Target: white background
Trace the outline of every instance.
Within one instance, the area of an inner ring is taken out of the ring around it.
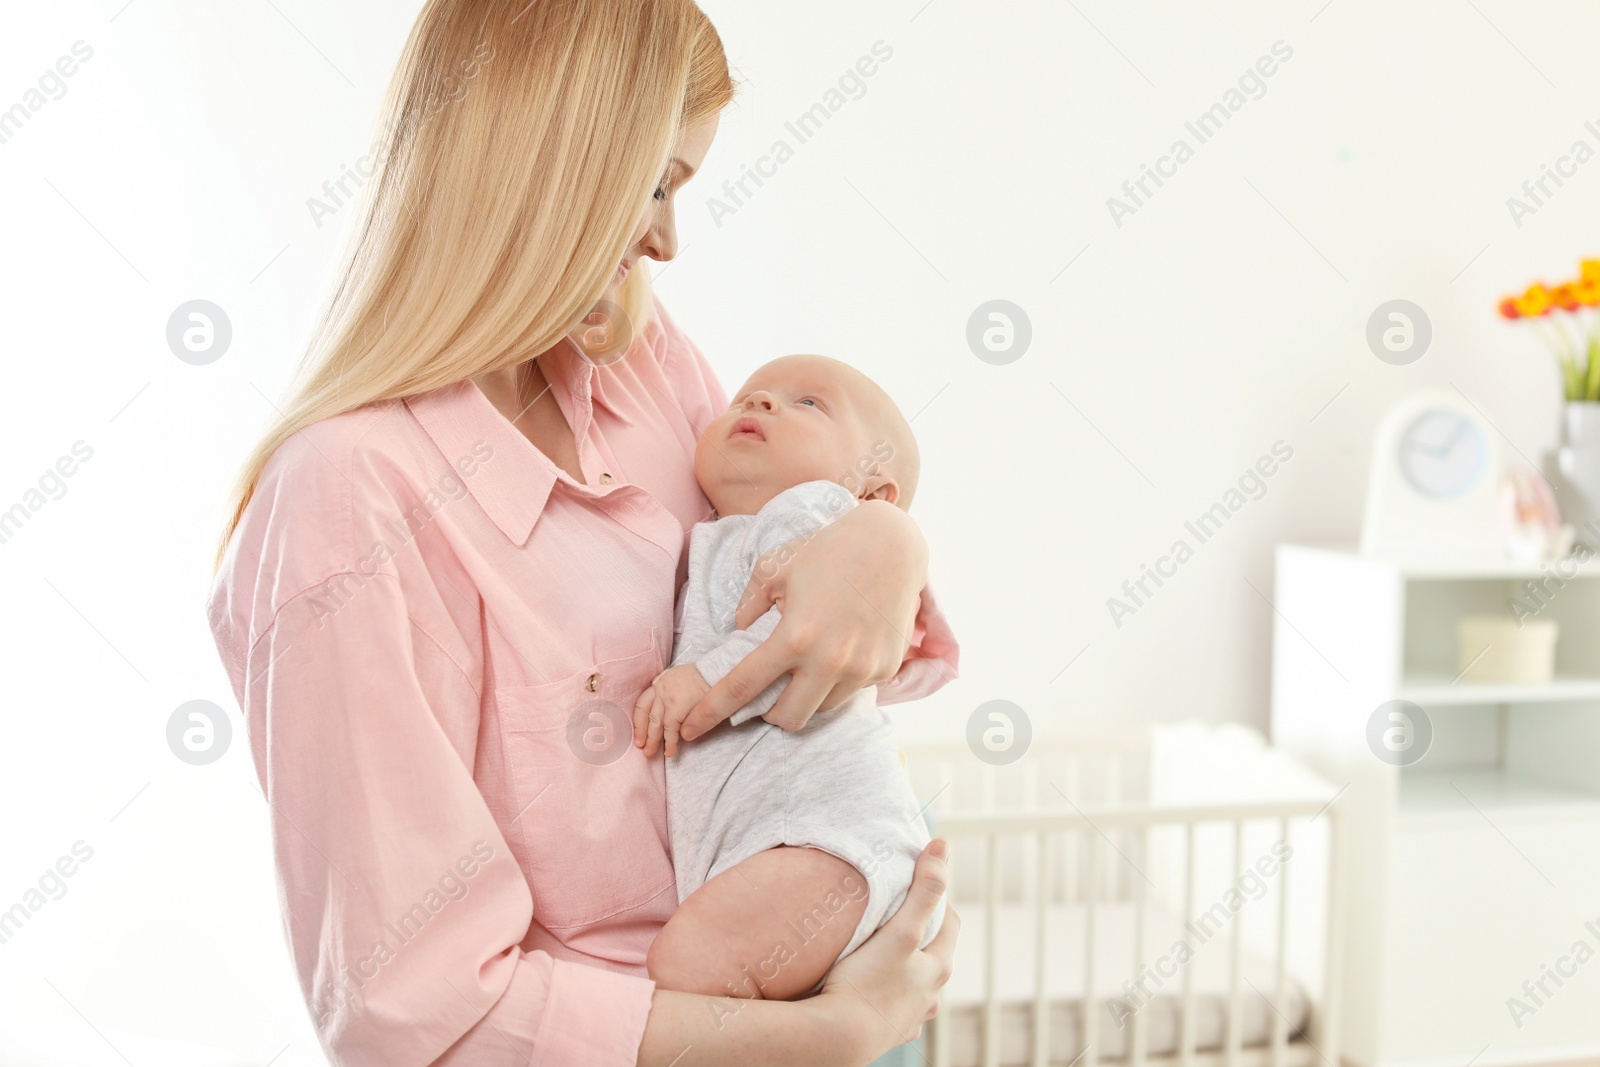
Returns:
[[[877,377],[913,416],[925,459],[915,513],[933,546],[935,587],[963,642],[962,677],[934,699],[896,714],[903,730],[960,737],[972,708],[994,697],[1018,702],[1040,732],[1094,730],[1187,718],[1267,722],[1272,545],[1281,541],[1354,541],[1375,420],[1407,389],[1456,387],[1531,461],[1554,443],[1559,404],[1554,366],[1532,337],[1494,317],[1495,300],[1536,277],[1564,279],[1595,246],[1600,161],[1591,162],[1519,229],[1505,202],[1600,121],[1600,11],[1590,5],[1479,0],[1150,3],[807,0],[803,5],[707,0],[743,84],[702,172],[678,197],[682,251],[656,288],[732,390],[755,365],[789,351],[835,354]],[[367,148],[383,88],[419,4],[395,0],[109,0],[7,5],[0,17],[0,109],[9,108],[80,39],[94,55],[0,152],[6,376],[0,511],[81,439],[94,455],[0,552],[8,693],[0,768],[6,823],[0,908],[10,905],[80,838],[95,854],[20,935],[0,947],[0,1029],[24,1019],[84,1038],[80,1062],[112,1057],[90,1023],[137,1064],[178,1060],[141,1051],[138,1034],[180,1038],[274,1067],[321,1063],[282,948],[263,805],[203,613],[225,485],[272,417],[323,296],[348,209],[318,228],[305,203]],[[1105,603],[1281,439],[1294,457],[1145,607],[1116,626]],[[1253,99],[1137,213],[1115,226],[1105,202],[1158,156],[1278,40],[1294,51]],[[880,40],[894,55],[795,157],[719,226],[707,202],[758,157]],[[180,764],[163,738],[173,708],[201,697],[233,713],[236,745],[210,768]],[[232,350],[207,368],[175,360],[163,334],[173,308],[199,296],[222,305],[234,325]],[[1432,317],[1433,347],[1409,367],[1381,364],[1363,340],[1368,315],[1392,298],[1415,300]],[[995,297],[1018,303],[1032,320],[1032,348],[1009,367],[980,362],[964,339],[972,310]]]

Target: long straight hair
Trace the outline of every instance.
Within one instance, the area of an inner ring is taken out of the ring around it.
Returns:
[[[306,350],[294,391],[280,419],[250,453],[233,490],[231,514],[216,553],[218,566],[271,456],[289,437],[314,423],[374,403],[411,396],[522,363],[552,347],[581,323],[601,298],[669,160],[680,129],[718,114],[734,93],[723,46],[713,26],[692,0],[426,0],[385,96],[374,174],[339,280]],[[624,284],[622,312],[641,326],[650,306],[646,272],[634,269]]]

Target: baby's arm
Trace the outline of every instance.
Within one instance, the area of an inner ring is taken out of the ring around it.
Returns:
[[[781,612],[774,606],[747,629],[735,631],[695,663],[684,664],[662,672],[640,696],[634,710],[634,744],[643,748],[646,756],[653,757],[664,741],[667,757],[675,756],[682,722],[704,695],[746,655],[769,636],[777,624]],[[736,725],[771,710],[787,679],[779,679],[737,712],[730,720]]]
[[[736,630],[698,660],[699,671],[709,686],[714,686],[747,656],[770,637],[781,619],[781,611],[775,606],[770,608],[746,629]],[[733,725],[738,725],[770,711],[787,685],[788,676],[780,676],[733,714],[728,721]]]

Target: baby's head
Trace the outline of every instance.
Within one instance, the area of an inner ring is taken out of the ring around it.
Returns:
[[[817,355],[790,355],[760,367],[735,396],[729,410],[715,419],[702,436],[696,450],[695,469],[700,485],[720,515],[753,514],[782,491],[810,480],[829,480],[846,487],[859,499],[882,499],[909,510],[919,474],[919,453],[909,425],[890,397],[868,377],[840,361]]]

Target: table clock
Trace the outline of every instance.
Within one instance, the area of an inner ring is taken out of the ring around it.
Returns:
[[[1404,397],[1382,420],[1375,441],[1361,537],[1361,554],[1399,561],[1448,561],[1475,562],[1499,559],[1504,553],[1497,517],[1497,503],[1505,472],[1499,433],[1456,391],[1427,390]]]

